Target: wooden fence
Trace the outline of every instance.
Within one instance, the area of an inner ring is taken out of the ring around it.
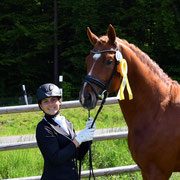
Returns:
[[[37,146],[36,140],[34,135],[30,135],[32,136],[30,140],[22,142],[23,141],[17,142],[17,139],[16,142],[6,143],[10,140],[7,139],[13,139],[9,137],[1,137],[0,140],[0,151],[12,150],[21,149],[32,148],[36,148]],[[118,128],[112,128],[108,129],[97,129],[94,136],[93,141],[99,141],[116,139],[127,138],[127,136],[128,132]],[[138,171],[140,170],[138,166],[136,165],[130,165],[128,166],[116,167],[100,169],[94,170],[94,175],[97,176],[104,176],[113,175],[126,172],[131,172]],[[34,103],[34,105],[10,106],[8,107],[0,107],[0,114],[14,113],[27,112],[34,111],[38,111],[39,109],[38,105]],[[69,101],[67,102],[63,102],[62,104],[62,108],[70,108],[81,107],[79,101]],[[39,180],[41,176],[35,176],[31,177],[19,178],[7,179],[10,180]],[[117,103],[117,99],[113,97],[114,98],[107,98],[106,104],[113,104]],[[82,178],[87,178],[89,175],[89,171],[82,171]],[[13,138],[18,138],[23,140],[24,136],[13,136]],[[102,103],[98,100],[98,104]]]
[[[27,112],[38,111],[40,110],[38,106],[38,104],[32,104],[30,105],[11,106],[5,107],[0,107],[0,114],[15,113]],[[69,108],[73,108],[82,107],[79,101],[77,100],[73,100],[75,101],[66,101],[62,102],[61,107],[63,109]],[[105,104],[107,105],[108,104],[114,104],[118,103],[117,98],[113,97],[109,98],[108,97]],[[98,106],[101,102],[102,101],[98,101]]]

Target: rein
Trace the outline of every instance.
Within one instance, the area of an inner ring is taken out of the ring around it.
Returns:
[[[99,54],[108,52],[115,53],[116,53],[116,59],[114,68],[111,76],[109,80],[106,84],[104,82],[97,78],[89,75],[85,76],[84,81],[85,82],[87,82],[91,87],[95,94],[97,99],[101,99],[102,101],[100,106],[93,121],[91,125],[91,129],[92,128],[98,116],[102,109],[108,95],[108,91],[111,85],[113,79],[117,72],[117,65],[118,65],[120,61],[119,54],[122,56],[119,50],[119,46],[117,46],[117,50],[105,50],[97,51],[91,50],[90,53],[95,54]],[[90,179],[92,175],[95,180],[95,177],[93,171],[92,159],[91,148],[91,142],[89,145],[89,163],[90,169],[89,180],[91,180]],[[92,85],[95,84],[101,88],[103,90],[101,95],[98,95],[96,88]],[[90,112],[89,110],[88,117],[89,118],[90,116]]]

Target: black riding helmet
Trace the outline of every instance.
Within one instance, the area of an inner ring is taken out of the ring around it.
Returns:
[[[41,99],[42,100],[45,98],[52,97],[56,97],[61,98],[62,94],[62,93],[58,86],[55,85],[51,83],[47,83],[42,85],[37,89],[36,95],[38,102],[39,105],[41,103]]]

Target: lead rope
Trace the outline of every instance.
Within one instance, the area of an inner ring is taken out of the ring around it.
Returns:
[[[90,171],[89,176],[89,180],[91,179],[91,175],[92,176],[94,180],[95,180],[95,176],[93,170],[92,159],[92,155],[91,146],[92,142],[89,142],[89,167]],[[93,121],[93,123],[92,123],[90,128],[92,128],[98,116],[98,115],[102,109],[104,104],[106,100],[107,94],[107,90],[104,94],[104,96],[100,106]],[[81,170],[82,160],[79,160],[79,180],[81,179]],[[90,109],[88,112],[88,120],[90,116]]]
[[[89,176],[89,180],[91,179],[91,175],[92,176],[94,180],[95,180],[95,176],[93,170],[92,159],[92,155],[91,146],[92,142],[89,142],[89,167],[90,171]],[[100,106],[92,123],[90,128],[92,128],[98,116],[102,109],[104,104],[105,104],[107,96],[107,91],[104,92],[104,96],[103,98]],[[81,168],[82,160],[80,160],[79,163],[79,180],[81,179]],[[90,116],[90,109],[88,112],[88,120]]]
[[[117,71],[117,67],[118,61],[116,61],[114,69],[111,77],[107,86],[106,85],[106,89],[103,93],[105,94],[103,94],[103,98],[100,106],[97,112],[92,124],[91,123],[91,128],[92,128],[98,116],[102,109],[104,104],[106,101],[107,96],[107,92],[111,84],[113,78]],[[91,179],[91,175],[92,176],[94,180],[95,180],[94,172],[93,172],[92,157],[91,149],[91,145],[89,142],[89,163],[90,169],[89,180]],[[88,111],[88,117],[89,115],[88,119],[90,116],[90,111]]]
[[[94,172],[93,171],[92,158],[91,144],[91,142],[89,142],[89,171],[90,169],[89,176],[89,180],[91,179],[91,175],[92,176],[94,180],[95,180]],[[88,110],[88,120],[90,117],[90,110]]]
[[[89,176],[89,180],[91,179],[91,175],[92,176],[94,180],[95,180],[95,176],[93,171],[92,158],[91,144],[93,143],[89,142],[89,167],[90,171]],[[98,115],[102,109],[104,104],[106,100],[107,94],[107,90],[104,94],[104,96],[100,106],[97,112],[92,124],[91,123],[91,128],[92,128],[98,116]],[[88,112],[88,117],[89,115],[88,120],[90,116],[90,109]]]
[[[115,66],[113,72],[109,81],[107,85],[106,86],[105,90],[103,91],[103,95],[101,104],[97,112],[92,124],[91,123],[91,128],[92,128],[98,116],[102,109],[105,102],[106,102],[106,97],[107,99],[108,92],[107,92],[111,84],[112,80],[115,75],[117,71],[117,66],[119,62],[120,61],[116,61],[115,64]],[[95,180],[95,178],[93,170],[92,159],[91,146],[92,142],[89,142],[89,165],[90,169],[89,180],[91,179],[91,177],[92,175],[94,180]],[[81,179],[81,160],[79,163],[79,180]],[[88,120],[90,116],[90,111],[88,111]]]
[[[79,160],[79,171],[78,180],[82,179],[81,178],[81,170],[82,160]],[[76,168],[77,166],[77,159],[76,161]]]

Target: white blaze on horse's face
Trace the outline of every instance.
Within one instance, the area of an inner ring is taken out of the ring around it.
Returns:
[[[89,75],[91,75],[93,69],[96,62],[101,56],[101,54],[95,54],[94,53],[93,58],[95,61],[91,68],[91,69],[88,74]]]
[[[99,59],[101,55],[102,54],[94,54],[93,57],[95,60]]]
[[[94,67],[94,66],[99,58],[101,57],[101,55],[99,52],[98,54],[94,54],[93,57],[93,58],[95,61],[92,66],[88,74],[88,75],[92,75],[92,71]],[[85,82],[83,86],[81,96],[81,101],[83,105],[85,100],[84,95],[84,90],[87,84],[87,82]],[[94,98],[96,97],[92,95],[92,98]]]

